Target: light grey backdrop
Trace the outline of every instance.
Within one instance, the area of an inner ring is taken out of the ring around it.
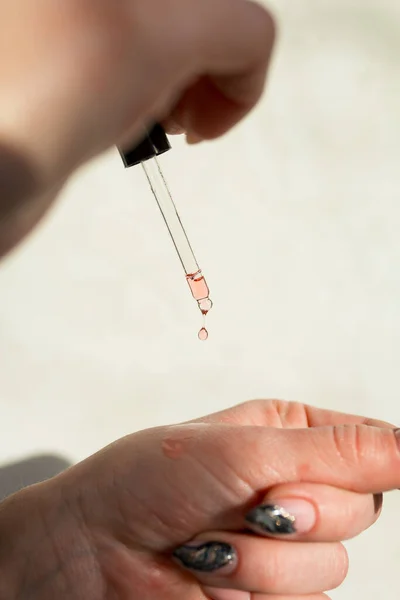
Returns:
[[[282,397],[372,415],[399,423],[400,295],[400,177],[398,170],[400,147],[400,5],[398,0],[273,0],[281,31],[268,97],[249,121],[221,142],[189,150],[180,141],[162,161],[183,218],[211,288],[215,306],[209,321],[210,341],[203,345],[195,338],[200,322],[172,247],[140,169],[125,173],[114,152],[82,170],[64,193],[61,203],[31,240],[0,268],[0,323],[1,415],[0,462],[37,452],[57,453],[77,461],[118,437],[144,427],[200,415],[252,397]],[[397,575],[400,564],[399,492],[387,499],[387,510],[379,525],[349,546],[353,565],[348,582],[332,598],[376,600],[378,593],[387,600],[398,599]]]

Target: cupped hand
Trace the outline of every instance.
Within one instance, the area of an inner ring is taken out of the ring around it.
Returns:
[[[0,558],[8,562],[7,577],[0,580],[15,592],[5,598],[90,600],[159,600],[264,600],[273,594],[276,599],[320,598],[323,592],[341,584],[347,572],[347,555],[340,541],[353,537],[374,523],[380,512],[381,492],[400,487],[400,456],[397,436],[390,425],[357,417],[318,410],[297,404],[273,402],[252,402],[196,422],[144,431],[127,437],[47,483],[28,489],[5,502],[0,511],[0,529],[3,541],[11,527],[13,534],[6,549],[0,542]]]
[[[98,0],[71,0],[67,2],[3,0],[0,7],[0,181],[2,191],[0,202],[0,255],[4,253],[31,229],[49,205],[57,189],[78,165],[114,144],[131,145],[142,137],[146,125],[165,118],[169,130],[184,129],[190,138],[215,138],[226,132],[252,109],[262,93],[274,39],[274,25],[271,17],[262,7],[246,0]]]

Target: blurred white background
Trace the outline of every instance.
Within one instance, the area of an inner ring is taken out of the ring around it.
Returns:
[[[125,172],[115,151],[85,167],[71,182],[58,205],[37,233],[0,268],[1,462],[43,451],[60,453],[76,461],[130,431],[201,415],[253,397],[277,397],[375,416],[400,424],[400,274],[400,172],[400,3],[396,0],[271,0],[280,25],[280,37],[266,98],[249,120],[222,141],[189,149],[180,140],[161,161],[197,256],[209,282],[215,306],[209,319],[210,340],[203,344],[196,339],[201,320],[172,245],[140,168]],[[388,600],[398,599],[397,575],[400,564],[400,527],[397,522],[400,492],[387,498],[387,510],[379,525],[349,546],[353,561],[349,580],[332,598],[375,600],[378,594]]]

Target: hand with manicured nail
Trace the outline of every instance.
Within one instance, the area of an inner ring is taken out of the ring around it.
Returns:
[[[192,423],[140,432],[120,441],[53,480],[18,493],[0,506],[0,600],[22,599],[115,600],[266,600],[272,595],[277,600],[319,600],[324,592],[342,583],[347,571],[347,554],[341,542],[367,529],[379,517],[382,491],[400,487],[400,454],[397,434],[390,425],[353,416],[318,410],[298,404],[271,402],[252,402]]]

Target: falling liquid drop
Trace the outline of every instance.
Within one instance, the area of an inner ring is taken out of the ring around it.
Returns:
[[[206,341],[207,340],[209,335],[207,329],[204,327],[199,331],[198,336],[199,340],[204,341]]]

